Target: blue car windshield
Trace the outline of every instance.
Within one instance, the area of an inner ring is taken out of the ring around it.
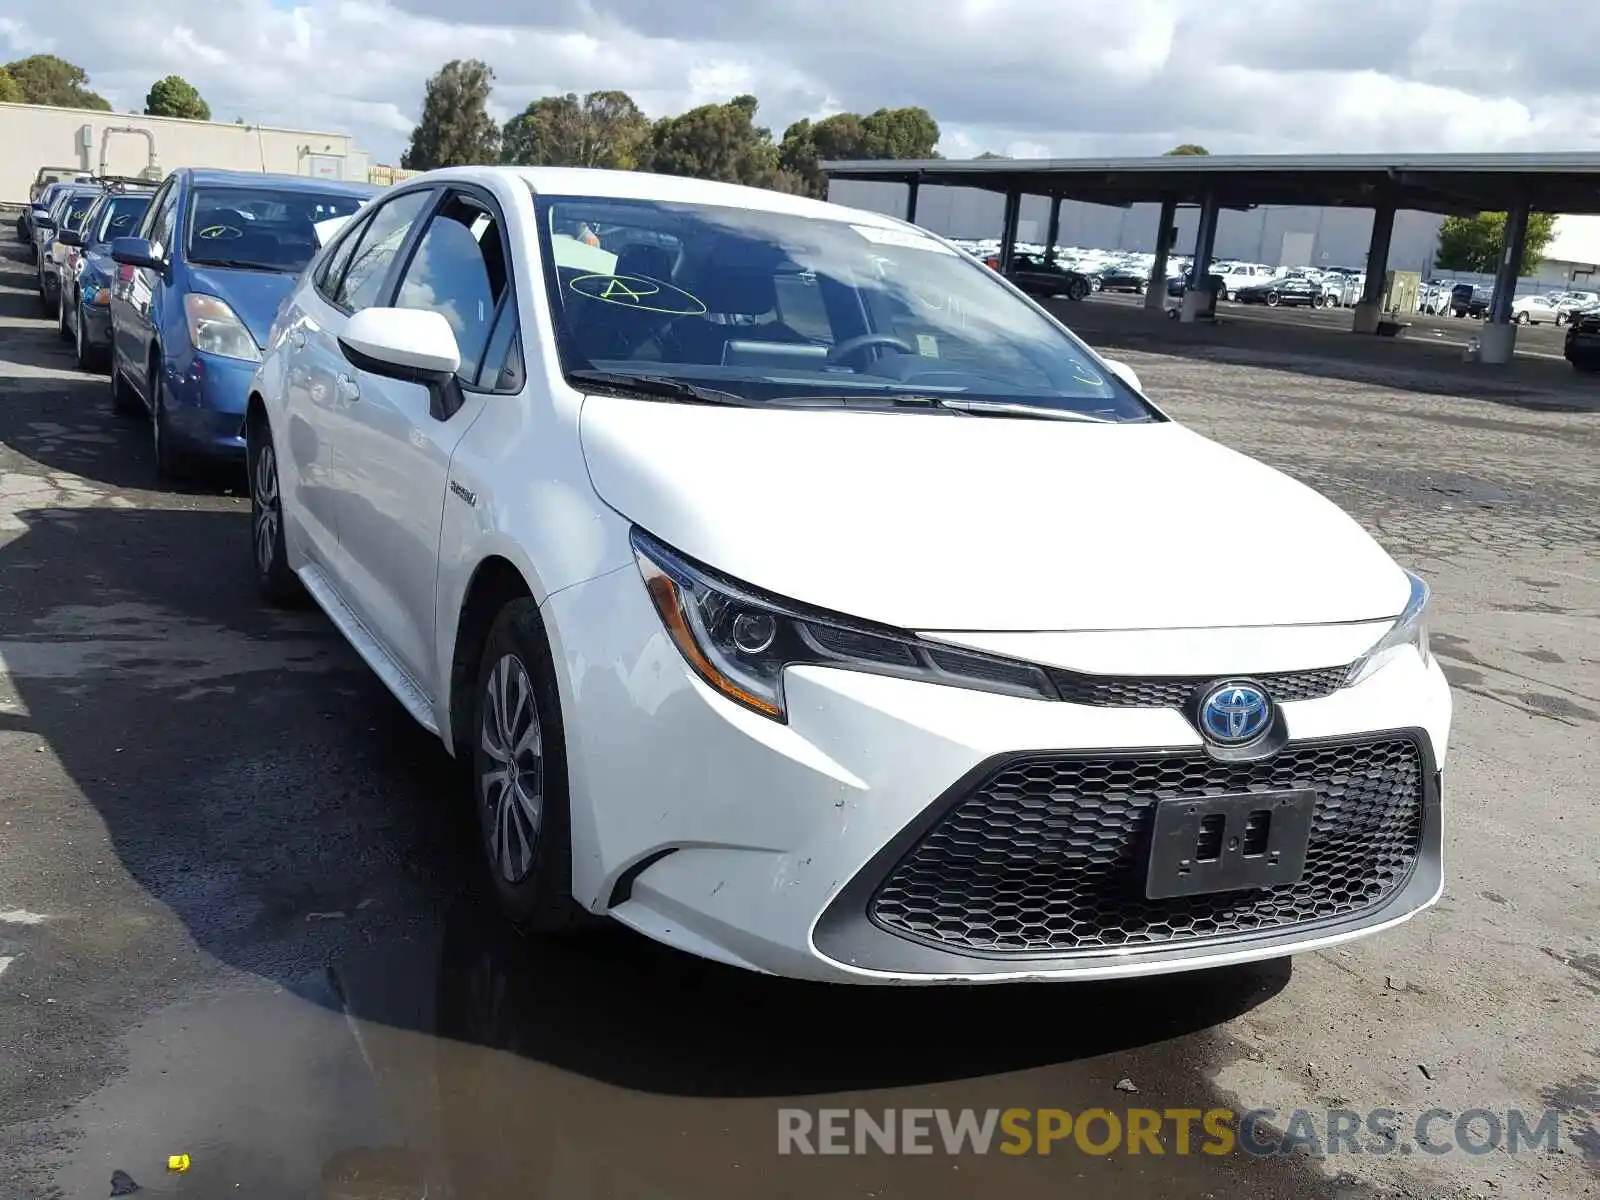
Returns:
[[[891,401],[896,395],[1017,410],[1048,409],[1103,421],[1146,421],[1163,419],[1069,333],[976,260],[916,230],[840,219],[729,207],[588,196],[535,196],[546,281],[564,370],[664,378],[732,393],[744,400]]]
[[[118,237],[133,236],[151,200],[149,195],[136,194],[116,196],[108,199],[102,209],[92,240],[97,243],[108,242]]]
[[[341,193],[320,193],[301,189],[202,184],[194,190],[187,226],[187,259],[191,263],[297,274],[307,265],[320,246],[315,226],[320,222],[356,213],[365,198]]]
[[[78,230],[87,214],[99,198],[96,193],[76,195],[67,204],[61,225],[64,229]]]

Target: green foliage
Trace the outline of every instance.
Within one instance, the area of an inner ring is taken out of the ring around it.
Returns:
[[[658,120],[651,131],[650,168],[655,172],[758,186],[770,186],[779,180],[779,148],[774,144],[769,129],[753,124],[758,102],[754,96],[741,95],[725,104],[706,104],[679,115]]]
[[[423,111],[400,164],[406,169],[425,170],[448,166],[492,163],[499,159],[500,130],[486,110],[494,76],[488,64],[476,59],[448,61],[427,83]]]
[[[0,102],[11,103],[19,103],[24,102],[25,98],[22,87],[5,68],[0,68]]]
[[[1008,160],[1010,156],[987,150],[976,156],[976,160],[984,161],[993,160]]]
[[[147,94],[144,113],[149,115],[209,121],[211,117],[210,107],[194,87],[178,75],[170,75],[155,82]]]
[[[826,195],[827,181],[818,163],[831,160],[906,159],[933,159],[940,134],[939,125],[925,109],[916,106],[896,109],[880,109],[868,115],[842,112],[813,123],[807,118],[792,124],[785,132],[779,148],[780,167],[803,183],[805,193],[816,196]]]
[[[1183,143],[1165,152],[1165,156],[1208,156],[1210,152],[1205,147],[1191,143]]]
[[[519,165],[563,165],[617,169],[638,169],[648,157],[651,131],[650,121],[626,93],[618,91],[594,91],[581,98],[574,94],[544,97],[529,104],[524,111],[507,122],[502,133],[502,160]]]
[[[22,102],[32,104],[111,111],[109,102],[87,88],[88,76],[83,69],[54,55],[40,54],[5,64],[4,69],[20,89]]]
[[[1441,225],[1435,264],[1438,269],[1487,273],[1495,272],[1504,253],[1504,212],[1486,212],[1470,217],[1447,217]],[[1554,236],[1556,215],[1547,213],[1532,213],[1529,217],[1523,255],[1517,274],[1524,276],[1534,273],[1542,261],[1543,253]]]

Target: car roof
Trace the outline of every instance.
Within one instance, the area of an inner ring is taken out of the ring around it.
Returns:
[[[228,170],[216,168],[180,168],[175,173],[185,174],[191,183],[197,185],[263,186],[281,190],[297,191],[314,194],[342,194],[364,198],[373,196],[385,189],[373,184],[328,180],[310,176]]]
[[[438,169],[410,179],[405,186],[446,181],[474,182],[484,185],[509,178],[522,181],[537,194],[584,196],[611,199],[634,199],[720,206],[896,229],[908,228],[907,222],[880,214],[801,196],[751,186],[645,172],[566,167],[475,166]]]

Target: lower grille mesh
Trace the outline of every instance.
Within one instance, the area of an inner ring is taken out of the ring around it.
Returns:
[[[1090,758],[1044,756],[1005,765],[956,804],[893,869],[870,903],[870,917],[887,930],[957,950],[1023,953],[1090,951],[1213,939],[1354,914],[1388,900],[1409,876],[1421,847],[1425,790],[1421,751],[1410,738],[1289,747],[1266,762],[1221,764],[1199,751],[1162,755]],[[1154,805],[1161,799],[1287,789],[1312,789],[1316,799],[1304,876],[1295,883],[1274,888],[1147,901],[1143,889]]]

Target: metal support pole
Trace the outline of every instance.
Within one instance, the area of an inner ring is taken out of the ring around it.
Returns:
[[[1020,222],[1020,213],[1022,194],[1020,190],[1013,188],[1006,193],[1006,197],[1000,253],[1000,267],[1002,274],[1009,272],[1012,266],[1016,239]]]
[[[1381,309],[1385,290],[1388,261],[1396,212],[1395,204],[1388,202],[1375,207],[1366,263],[1362,296],[1354,310],[1352,330],[1359,333],[1376,333],[1381,319]]]
[[[1171,252],[1176,216],[1176,201],[1171,198],[1163,198],[1160,207],[1153,262],[1145,297],[1145,308],[1155,310],[1163,309],[1166,296],[1166,281],[1169,257]]]
[[[1210,310],[1211,302],[1209,297],[1207,279],[1210,269],[1220,209],[1217,197],[1213,191],[1208,190],[1201,206],[1196,236],[1192,275],[1193,283],[1185,292],[1179,318],[1182,323],[1192,323],[1203,309]]]
[[[1499,324],[1510,324],[1516,286],[1520,273],[1520,265],[1525,248],[1529,213],[1529,205],[1525,201],[1509,209],[1504,224],[1503,249],[1500,261],[1497,265],[1493,296],[1490,309],[1490,321]]]
[[[1045,254],[1047,259],[1053,257],[1059,234],[1060,214],[1062,202],[1062,198],[1059,194],[1051,196],[1051,204],[1048,223]]]
[[[913,177],[908,182],[908,190],[905,211],[905,221],[912,223],[916,222],[919,197],[920,181],[919,177]]]

